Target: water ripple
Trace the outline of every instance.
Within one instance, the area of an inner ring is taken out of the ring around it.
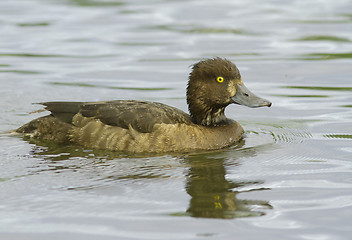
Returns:
[[[250,134],[262,135],[262,134],[271,136],[272,140],[276,143],[287,143],[291,144],[302,143],[306,141],[308,139],[312,138],[312,134],[306,129],[301,126],[296,124],[291,126],[287,125],[281,125],[277,123],[269,125],[270,124],[260,126],[260,125],[248,127],[248,131],[246,131]],[[258,129],[252,129],[252,127],[256,128]]]

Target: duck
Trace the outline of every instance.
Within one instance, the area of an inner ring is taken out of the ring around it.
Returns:
[[[242,81],[241,75],[236,65],[226,58],[216,57],[202,60],[191,66],[186,92],[189,114],[177,108],[158,102],[131,100],[119,100],[92,102],[46,102],[38,103],[44,106],[43,111],[48,110],[50,114],[33,120],[16,129],[15,132],[31,138],[68,145],[77,145],[87,148],[136,153],[188,152],[214,150],[226,148],[236,144],[243,138],[244,130],[239,123],[225,116],[225,108],[231,104],[237,104],[254,108],[258,107],[271,106],[271,102],[254,94],[246,87]]]

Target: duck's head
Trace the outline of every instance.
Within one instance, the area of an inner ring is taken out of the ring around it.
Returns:
[[[227,106],[232,103],[253,107],[271,106],[271,102],[265,99],[258,97],[248,90],[246,86],[243,84],[240,73],[236,66],[230,60],[217,57],[201,61],[193,65],[192,73],[191,71],[187,88],[187,101],[192,120],[194,123],[207,126],[213,126],[222,124],[227,120],[224,114],[224,111]]]

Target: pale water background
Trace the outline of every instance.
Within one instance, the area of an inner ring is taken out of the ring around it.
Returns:
[[[245,140],[230,149],[210,153],[154,156],[129,156],[75,147],[41,146],[18,137],[4,135],[0,137],[0,240],[27,239],[162,239],[285,239],[330,240],[351,239],[352,227],[352,0],[269,1],[193,0],[133,0],[127,1],[97,0],[12,0],[0,2],[0,132],[15,129],[30,120],[44,114],[28,114],[41,107],[30,103],[55,100],[88,101],[119,99],[134,99],[158,101],[186,110],[185,88],[191,64],[201,59],[216,56],[226,57],[235,62],[241,71],[243,80],[253,92],[272,101],[272,108],[252,109],[240,106],[228,106],[227,116],[239,121],[247,131]]]

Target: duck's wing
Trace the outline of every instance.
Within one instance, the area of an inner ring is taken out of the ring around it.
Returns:
[[[115,126],[128,129],[130,125],[133,129],[144,133],[151,132],[156,124],[164,123],[165,124],[173,124],[182,123],[191,124],[190,116],[184,112],[178,109],[161,103],[127,100],[115,100],[117,101],[97,102],[52,102],[42,103],[54,116],[62,121],[72,123],[73,116],[79,113],[83,116],[98,119],[105,124]]]
[[[40,102],[42,103],[37,103],[45,106],[45,110],[46,110],[50,111],[53,116],[61,121],[72,124],[71,123],[74,116],[75,115],[80,111],[80,107],[85,103],[83,102]]]

